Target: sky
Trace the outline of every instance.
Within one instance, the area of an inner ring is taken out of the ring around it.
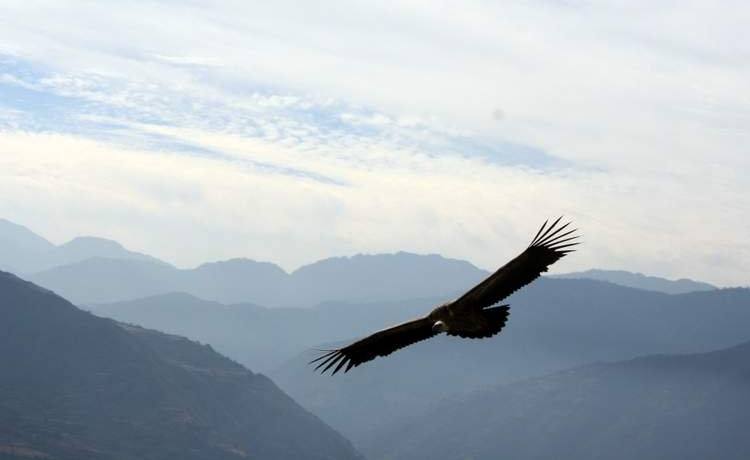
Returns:
[[[747,285],[750,271],[750,39],[750,5],[741,1],[586,1],[582,0],[342,2],[161,1],[104,2],[7,1],[0,2],[0,217],[26,226],[57,244],[80,235],[102,236],[184,267],[236,257],[274,262],[289,270],[325,257],[405,251],[464,259],[491,271],[524,248],[545,218],[566,215],[584,235],[581,249],[554,267],[557,273],[596,267],[623,269],[673,278],[690,277],[724,286]]]

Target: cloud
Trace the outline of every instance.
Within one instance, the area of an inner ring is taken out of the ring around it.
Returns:
[[[0,137],[0,193],[25,199],[2,203],[0,210],[60,241],[96,229],[98,233],[187,266],[214,259],[244,255],[280,263],[289,269],[322,257],[363,252],[390,252],[402,249],[467,258],[488,269],[522,249],[542,217],[563,211],[585,231],[585,248],[566,263],[566,270],[604,264],[735,283],[741,282],[746,269],[747,246],[730,241],[741,241],[742,211],[716,203],[712,214],[675,216],[671,206],[705,205],[682,195],[679,182],[652,184],[645,188],[640,178],[592,172],[565,171],[554,175],[510,167],[494,166],[475,158],[447,157],[429,158],[424,155],[373,149],[366,157],[380,168],[359,161],[359,157],[338,150],[310,161],[295,147],[285,147],[269,141],[244,139],[236,136],[196,132],[182,134],[184,138],[213,149],[235,153],[224,157],[185,156],[178,153],[134,150],[66,135],[8,134]],[[342,178],[351,185],[343,187],[292,175],[272,175],[250,163],[237,163],[243,157],[262,162],[279,161],[301,167],[315,166],[319,172]],[[718,266],[711,263],[717,253],[725,257]]]
[[[700,277],[719,284],[747,284],[748,183],[750,122],[750,45],[744,37],[750,9],[739,1],[708,7],[698,2],[590,2],[512,1],[496,5],[467,1],[460,6],[420,1],[368,4],[329,1],[325,8],[282,2],[266,3],[227,2],[220,7],[195,3],[133,2],[126,7],[91,2],[7,2],[0,6],[0,92],[0,155],[3,168],[1,212],[58,239],[96,231],[187,266],[209,259],[241,255],[281,262],[288,268],[323,256],[404,249],[467,258],[489,269],[521,247],[542,216],[564,212],[579,221],[587,236],[586,249],[566,263],[569,269],[596,266],[633,269],[663,275]]]

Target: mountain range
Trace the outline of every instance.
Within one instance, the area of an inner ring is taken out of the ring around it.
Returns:
[[[434,255],[420,255],[403,252],[392,254],[359,255],[326,259],[306,265],[290,273],[272,263],[240,258],[203,264],[193,269],[180,269],[153,257],[126,249],[117,242],[96,237],[80,237],[58,247],[24,227],[0,218],[0,268],[24,275],[27,279],[56,292],[77,304],[117,302],[173,292],[184,292],[203,299],[227,303],[251,303],[268,307],[307,307],[330,301],[355,302],[383,302],[414,298],[448,296],[467,288],[488,275],[487,271],[478,268],[467,262]],[[599,270],[567,275],[579,278],[598,279],[632,287],[674,293],[710,289],[714,286],[688,280],[675,281],[624,272]],[[498,256],[499,265],[516,254]]]
[[[504,332],[493,339],[477,341],[440,337],[416,345],[335,378],[315,374],[306,363],[315,356],[314,350],[334,347],[423,313],[446,298],[424,298],[391,302],[349,303],[331,302],[307,309],[267,308],[246,304],[224,305],[181,294],[171,294],[118,303],[90,306],[96,314],[192,337],[210,344],[221,352],[249,366],[265,370],[286,392],[348,437],[364,452],[369,454],[381,431],[399,420],[429,408],[436,401],[456,393],[537,376],[596,361],[627,359],[646,354],[699,352],[730,346],[748,339],[746,324],[750,324],[750,289],[725,289],[674,295],[623,287],[611,283],[591,280],[542,278],[510,298],[511,318]]]
[[[718,288],[708,283],[696,281],[688,279],[668,280],[663,278],[619,270],[611,270],[591,269],[586,271],[555,275],[552,277],[574,279],[589,279],[605,281],[624,286],[647,290],[672,294],[682,294],[690,292],[707,291]]]
[[[750,341],[730,348],[699,354],[649,356],[621,362],[593,364],[538,378],[493,387],[441,402],[422,414],[388,427],[372,445],[369,460],[436,460],[510,458],[519,460],[551,458],[562,460],[609,459],[620,460],[635,459],[745,459],[750,457],[750,438],[746,430],[750,419]]]
[[[127,250],[120,244],[114,241],[102,238],[86,236],[76,238],[64,244],[55,245],[27,228],[4,219],[0,218],[0,269],[19,274],[27,274],[42,271],[55,267],[73,264],[95,257],[122,260],[132,260],[148,262],[160,265],[169,265],[164,262],[147,255]]]
[[[59,296],[5,272],[0,272],[0,359],[3,367],[0,377],[0,459],[45,458],[78,460],[87,459],[240,459],[244,458],[287,459],[356,459],[360,457],[348,441],[288,397],[271,381],[214,352],[212,348],[179,337],[103,319],[80,310]]]
[[[316,354],[315,349],[330,349],[350,342],[359,337],[353,336],[347,340],[315,345],[268,374],[288,393],[341,432],[369,457],[382,439],[379,433],[399,421],[424,411],[441,399],[501,383],[508,383],[594,362],[621,360],[654,353],[695,353],[731,346],[749,338],[747,326],[750,322],[750,289],[727,289],[678,295],[670,295],[633,289],[591,280],[568,280],[542,279],[508,299],[511,306],[510,320],[501,334],[491,339],[474,341],[442,336],[412,346],[384,359],[378,359],[343,376],[332,378],[313,373],[307,364]],[[428,310],[425,306],[408,311],[400,310],[399,317],[386,322],[393,324]],[[384,319],[378,323],[372,322],[370,333],[385,325]]]
[[[300,268],[289,275],[276,265],[244,259],[237,259],[201,265],[194,269],[183,269],[137,260],[94,258],[28,275],[29,279],[60,294],[78,304],[113,302],[172,292],[184,292],[200,298],[227,303],[248,302],[270,307],[309,307],[325,301],[338,300],[357,302],[368,301],[385,301],[448,293],[465,288],[482,279],[487,273],[466,262],[434,256],[403,253],[396,254],[366,255],[328,259]]]
[[[717,390],[724,390],[742,404],[746,397],[744,368],[739,363],[750,345],[727,349],[749,339],[750,289],[723,289],[691,280],[669,280],[620,271],[597,270],[545,277],[510,297],[511,319],[501,335],[481,342],[440,336],[333,378],[316,374],[307,364],[319,351],[346,344],[376,330],[416,316],[456,296],[488,274],[465,261],[405,253],[324,259],[289,273],[272,264],[237,258],[183,270],[110,241],[87,237],[57,247],[22,227],[0,220],[0,267],[27,267],[26,278],[70,298],[100,318],[81,311],[50,292],[4,273],[1,307],[10,313],[0,319],[0,356],[14,369],[0,378],[0,459],[56,454],[61,458],[183,458],[247,456],[262,458],[357,458],[354,448],[326,424],[350,439],[370,460],[412,458],[690,458],[684,433],[706,432],[694,458],[728,458],[746,451],[733,426],[746,421]],[[290,423],[297,443],[283,439],[279,425]],[[271,431],[258,420],[270,419],[279,421]],[[247,370],[244,366],[267,373],[275,383]],[[117,445],[122,436],[135,440],[132,446]],[[315,418],[286,396],[285,392],[321,419]],[[725,426],[723,430],[706,429],[704,422]],[[626,361],[657,353],[668,355]],[[179,335],[208,344],[204,347]],[[728,453],[724,444],[739,449]]]

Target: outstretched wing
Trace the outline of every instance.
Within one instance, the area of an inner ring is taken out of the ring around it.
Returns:
[[[328,351],[323,355],[310,362],[310,364],[318,363],[315,369],[323,368],[321,372],[324,373],[333,367],[332,376],[344,367],[344,372],[348,372],[352,368],[380,356],[386,356],[399,349],[432,337],[436,335],[432,328],[432,321],[425,317],[382,330],[341,349]]]
[[[458,299],[450,304],[451,311],[458,312],[472,309],[479,310],[489,307],[502,300],[517,290],[533,281],[549,269],[548,267],[568,253],[574,251],[571,247],[580,243],[572,241],[579,237],[574,235],[575,229],[565,231],[570,222],[558,227],[561,216],[548,227],[546,220],[527,249]]]

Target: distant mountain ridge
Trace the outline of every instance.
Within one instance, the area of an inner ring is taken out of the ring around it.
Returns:
[[[55,246],[47,240],[32,232],[27,228],[4,219],[0,218],[0,269],[22,273],[38,270],[43,266],[43,262],[47,253],[53,250]]]
[[[672,294],[682,294],[692,292],[713,290],[718,288],[717,287],[707,283],[686,279],[671,280],[663,278],[619,270],[590,269],[585,271],[560,274],[551,276],[557,278],[590,279],[609,282],[623,286]]]
[[[750,289],[724,289],[675,295],[636,289],[594,280],[543,278],[510,297],[511,318],[503,333],[491,339],[476,341],[442,337],[423,342],[334,378],[317,376],[307,364],[316,349],[331,348],[424,313],[447,297],[435,297],[387,302],[353,303],[331,302],[310,309],[267,308],[246,304],[224,305],[179,293],[93,307],[94,313],[187,336],[212,344],[217,350],[245,364],[267,370],[276,383],[304,405],[347,436],[367,455],[379,430],[410,414],[419,413],[435,401],[459,392],[540,375],[596,361],[626,359],[645,354],[699,352],[728,346],[747,339],[750,320]],[[366,412],[370,417],[357,416]]]
[[[434,255],[420,255],[400,252],[395,254],[363,255],[327,259],[304,266],[289,274],[274,264],[243,259],[204,264],[194,269],[181,269],[140,260],[94,258],[28,275],[29,279],[80,304],[102,303],[122,301],[172,292],[184,292],[200,298],[229,304],[247,302],[272,307],[309,307],[325,301],[363,302],[370,301],[394,301],[399,299],[451,294],[467,288],[485,277],[488,273],[466,262]]]
[[[355,304],[340,302],[329,302],[310,308],[268,308],[248,303],[226,304],[201,299],[185,293],[167,293],[134,300],[103,304],[93,304],[85,307],[94,314],[175,334],[183,335],[212,345],[220,352],[250,367],[268,371],[278,368],[280,364],[296,356],[302,351],[321,343],[369,333],[373,327],[380,327],[437,303],[439,299],[417,299],[389,302]]]
[[[291,273],[272,263],[240,258],[203,264],[193,269],[179,269],[150,256],[130,251],[113,241],[94,237],[80,237],[60,246],[55,246],[24,227],[0,219],[0,268],[27,274],[27,278],[60,294],[78,304],[117,302],[172,292],[185,292],[200,298],[229,304],[247,302],[272,307],[307,307],[329,301],[354,302],[385,302],[412,298],[450,296],[470,287],[490,274],[468,262],[435,255],[421,255],[405,252],[328,258],[303,266]],[[591,270],[558,276],[602,280],[621,285],[669,293],[681,293],[716,288],[708,284],[687,280],[674,281],[621,271]],[[505,262],[510,256],[499,258],[498,264]]]
[[[117,242],[103,238],[87,236],[77,237],[66,243],[57,246],[46,240],[25,227],[0,218],[0,269],[22,274],[37,272],[60,266],[77,263],[95,257],[116,259],[146,261],[163,265],[169,265],[154,257],[127,250]]]
[[[750,341],[730,348],[701,354],[647,356],[627,361],[590,365],[541,377],[479,391],[440,403],[425,413],[385,430],[368,454],[369,460],[435,460],[509,458],[521,460],[547,458],[563,460],[612,459],[695,460],[713,458],[741,460],[750,457],[750,438],[745,430],[750,421],[750,345]]]
[[[361,458],[345,439],[294,402],[266,377],[253,373],[204,346],[181,337],[121,324],[83,312],[53,293],[4,272],[0,272],[0,360],[0,458],[53,458],[63,460],[106,459],[118,460],[229,459],[253,458],[275,460],[307,458],[352,460]]]
[[[427,311],[435,303],[425,300],[422,304],[402,302],[400,308],[384,309],[390,317],[377,317],[369,310],[353,309],[349,317],[337,312],[329,317],[331,322],[339,322],[338,334],[332,333],[330,342],[314,345],[270,374],[274,380],[293,397],[343,433],[369,458],[379,430],[410,414],[418,413],[433,403],[452,394],[540,375],[592,362],[627,359],[646,354],[700,352],[730,346],[750,338],[750,289],[728,289],[673,295],[635,289],[593,280],[572,280],[543,278],[507,299],[511,306],[509,323],[500,335],[487,340],[465,340],[443,336],[416,344],[382,359],[377,359],[343,376],[325,379],[311,372],[307,363],[315,356],[314,349],[328,349],[345,344],[365,335],[354,324],[366,323],[371,331],[403,321]],[[361,422],[357,413],[368,413],[372,416]],[[349,339],[342,337],[341,331],[351,331]]]

